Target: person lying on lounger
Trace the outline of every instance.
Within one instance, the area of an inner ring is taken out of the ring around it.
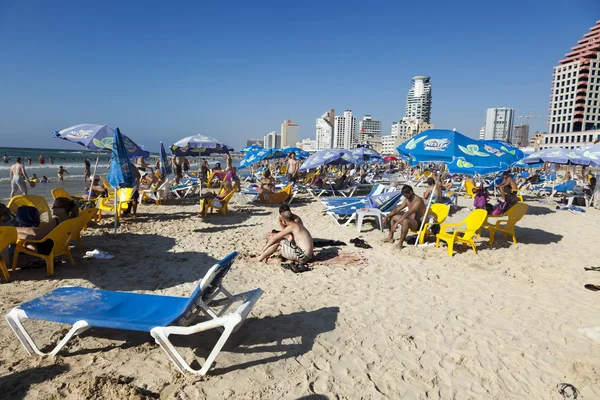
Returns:
[[[281,215],[283,222],[284,229],[282,231],[272,235],[264,247],[262,253],[255,261],[267,263],[268,258],[278,250],[279,250],[282,257],[288,260],[297,262],[300,264],[306,264],[312,259],[313,253],[313,240],[309,231],[301,224],[295,221],[295,216],[289,211],[284,211]]]
[[[222,206],[221,205],[220,201],[224,199],[233,189],[231,183],[227,181],[222,181],[221,188],[218,194],[214,192],[210,191],[204,192],[200,197],[203,207],[201,215],[205,215],[206,208],[208,208],[209,204],[213,204],[218,206]]]

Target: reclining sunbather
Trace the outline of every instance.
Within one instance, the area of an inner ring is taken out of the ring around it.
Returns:
[[[312,259],[313,253],[313,242],[311,234],[302,224],[295,221],[295,216],[289,211],[284,211],[281,215],[285,227],[282,231],[272,235],[264,247],[261,255],[255,260],[259,262],[263,261],[267,262],[268,258],[278,250],[280,250],[281,256],[286,259],[291,261],[295,261],[301,264],[306,264]]]
[[[223,181],[221,185],[220,193],[216,193],[209,191],[203,193],[200,197],[201,201],[205,200],[202,202],[203,208],[201,212],[201,215],[204,215],[210,203],[220,208],[221,205],[220,200],[223,200],[233,189],[231,183],[227,181]]]

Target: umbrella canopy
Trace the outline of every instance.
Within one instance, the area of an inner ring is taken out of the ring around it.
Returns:
[[[522,159],[521,162],[528,165],[546,162],[557,164],[565,164],[590,165],[590,160],[580,155],[574,150],[562,148],[547,148],[534,153]]]
[[[111,149],[112,153],[110,163],[110,170],[107,179],[112,186],[116,188],[129,188],[135,186],[135,178],[129,158],[128,150],[126,148],[125,143],[118,127],[114,131],[114,135]]]
[[[343,149],[325,149],[316,152],[305,161],[299,171],[304,171],[324,165],[334,165],[357,164],[358,160],[354,156],[351,151]]]
[[[394,161],[398,161],[399,159],[397,157],[391,156],[387,156],[382,159],[387,162]]]
[[[397,147],[398,153],[410,156],[412,162],[442,162],[446,164],[450,173],[467,174],[472,175],[477,173],[482,174],[488,174],[508,169],[509,165],[494,154],[486,151],[481,143],[456,131],[431,129],[423,132]]]
[[[596,167],[600,167],[600,143],[596,143],[598,144],[588,146],[578,149],[576,149],[576,153],[586,159],[590,161],[590,164]]]
[[[296,159],[302,160],[306,159],[310,157],[310,153],[304,150],[297,147],[289,147],[291,148],[286,148],[281,150],[284,157],[286,157],[291,153],[295,153],[296,157]]]
[[[84,124],[80,124],[58,131],[54,131],[54,137],[82,145],[91,151],[109,151],[112,149],[115,132],[106,125]],[[149,157],[150,153],[144,150],[125,135],[121,135],[128,157]]]
[[[233,149],[225,145],[220,141],[214,138],[202,135],[194,135],[182,139],[171,145],[171,152],[176,156],[203,156],[218,153],[228,153],[233,150]]]
[[[281,149],[273,148],[268,149],[262,149],[255,151],[247,152],[243,158],[240,163],[240,167],[244,168],[249,166],[254,163],[277,158],[281,158],[285,157]]]
[[[260,146],[256,145],[250,145],[252,146],[247,146],[240,150],[241,153],[245,153],[254,151],[258,151],[264,149]]]
[[[167,157],[162,140],[160,143],[160,150],[159,167],[160,173],[163,175],[167,175],[171,174],[172,170],[170,166],[169,161]]]
[[[376,161],[380,161],[381,159],[381,155],[377,152],[371,149],[362,147],[363,148],[357,148],[353,150],[352,149],[352,154],[361,162]]]
[[[365,207],[372,208],[381,208],[391,204],[397,202],[400,197],[402,196],[402,192],[399,190],[396,191],[383,193],[378,195],[370,196],[367,199]]]
[[[505,163],[511,165],[525,157],[524,153],[519,149],[510,143],[505,141],[495,140],[479,140],[478,143],[482,144],[484,150],[492,154],[497,157],[500,161]]]

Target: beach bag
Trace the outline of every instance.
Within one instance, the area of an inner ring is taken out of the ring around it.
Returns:
[[[493,209],[491,213],[492,216],[497,216],[502,214],[509,210],[509,203],[505,202],[499,202]]]
[[[478,189],[474,198],[474,207],[478,209],[485,209],[487,204],[489,195],[488,194],[487,190],[485,188],[481,188],[479,189]]]

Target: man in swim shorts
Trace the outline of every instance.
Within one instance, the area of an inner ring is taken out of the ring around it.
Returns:
[[[10,170],[11,190],[10,197],[12,198],[16,193],[19,189],[23,195],[27,195],[27,187],[26,183],[29,179],[22,163],[21,157],[16,157],[16,163],[11,166]]]
[[[285,228],[282,231],[275,234],[269,239],[263,249],[263,253],[255,260],[259,262],[267,262],[268,258],[278,250],[283,258],[303,264],[307,263],[312,259],[313,253],[313,240],[311,234],[302,224],[295,221],[295,216],[290,211],[286,211],[281,214]]]

